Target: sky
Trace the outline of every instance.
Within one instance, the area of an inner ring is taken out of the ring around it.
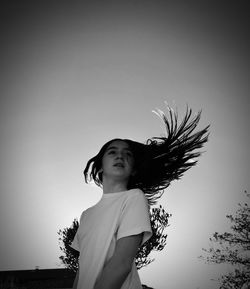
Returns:
[[[1,8],[1,65],[0,132],[1,136],[0,157],[0,270],[11,270],[55,268],[61,267],[58,230],[71,226],[74,218],[79,218],[82,211],[98,202],[102,194],[101,190],[84,182],[83,171],[88,160],[97,153],[105,142],[115,137],[128,138],[143,142],[154,136],[165,135],[164,127],[152,110],[159,109],[166,111],[165,102],[178,109],[180,118],[184,115],[187,103],[195,112],[203,109],[199,129],[211,124],[209,141],[204,147],[197,166],[186,172],[182,179],[172,183],[159,202],[172,216],[169,220],[167,244],[163,251],[151,254],[155,261],[139,271],[142,283],[157,289],[217,289],[219,284],[211,280],[230,270],[228,266],[208,265],[198,258],[209,245],[209,239],[214,232],[228,231],[231,227],[225,215],[236,212],[238,202],[245,202],[244,191],[249,189],[249,71],[248,1],[137,1],[32,1],[4,1]]]

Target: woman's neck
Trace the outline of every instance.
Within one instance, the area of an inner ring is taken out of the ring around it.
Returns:
[[[115,193],[125,191],[127,190],[127,182],[123,183],[124,182],[119,182],[109,181],[104,179],[103,182],[103,192],[104,194]]]

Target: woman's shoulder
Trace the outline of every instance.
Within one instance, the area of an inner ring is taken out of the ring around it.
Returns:
[[[144,193],[141,189],[137,188],[133,188],[135,189],[131,189],[127,191],[128,198],[144,198],[142,199],[146,198]]]
[[[143,194],[144,196],[144,192],[140,189],[138,188],[134,188],[130,190],[128,191],[130,191],[134,194],[140,195]]]
[[[144,193],[141,189],[137,188],[129,190],[128,190],[124,196],[123,200],[123,204],[126,206],[136,206],[140,204],[140,206],[149,206],[148,200],[147,199]]]

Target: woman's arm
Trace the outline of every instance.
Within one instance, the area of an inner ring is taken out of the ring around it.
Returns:
[[[75,279],[74,280],[73,286],[72,289],[77,289],[77,286],[79,278],[79,268],[78,268]]]
[[[104,268],[99,279],[95,285],[94,289],[120,289],[126,278],[131,270],[133,262],[137,252],[142,240],[142,234],[137,234],[139,235],[134,235],[122,238],[118,240],[116,246],[114,254]]]

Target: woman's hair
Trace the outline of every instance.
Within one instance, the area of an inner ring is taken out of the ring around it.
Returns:
[[[182,174],[198,162],[194,159],[200,156],[201,152],[194,152],[194,150],[201,148],[208,139],[208,134],[209,125],[194,134],[194,131],[198,124],[201,115],[201,111],[191,120],[192,110],[187,107],[186,113],[180,125],[178,125],[178,115],[176,111],[168,107],[169,117],[160,110],[156,112],[161,118],[166,128],[167,136],[154,137],[147,140],[145,144],[128,139],[113,139],[106,143],[101,149],[98,154],[89,160],[84,171],[85,180],[87,183],[92,180],[99,186],[102,186],[102,174],[100,170],[102,167],[102,158],[107,148],[113,141],[120,140],[126,142],[129,146],[133,154],[135,162],[134,167],[136,174],[129,179],[128,189],[134,188],[138,188],[142,190],[146,196],[150,205],[155,204],[157,200],[163,193],[173,180],[177,180],[184,175]]]

